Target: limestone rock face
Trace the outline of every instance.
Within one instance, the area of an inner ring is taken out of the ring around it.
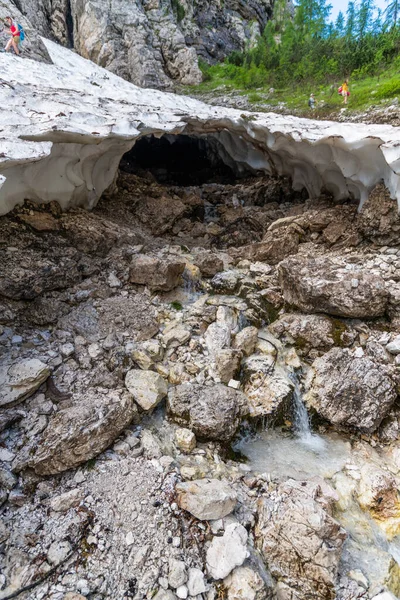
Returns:
[[[38,359],[26,359],[13,364],[0,366],[0,407],[12,406],[21,402],[26,398],[33,394],[40,386],[49,377],[50,373],[48,366]]]
[[[88,392],[85,400],[68,408],[60,410],[49,420],[49,424],[38,443],[35,455],[29,460],[29,464],[38,475],[49,475],[59,473],[76,466],[94,457],[107,448],[130,423],[135,413],[131,395],[109,390],[106,396],[100,396],[92,392]]]
[[[167,385],[162,376],[155,372],[149,370],[131,369],[126,375],[125,380],[125,384],[128,390],[133,396],[135,400],[143,410],[147,411],[153,409],[167,394]]]
[[[300,237],[299,228],[295,226],[291,226],[271,232],[268,231],[262,241],[257,243],[242,247],[231,251],[231,253],[235,258],[242,259],[247,259],[253,261],[263,261],[275,265],[287,257],[297,253]]]
[[[195,84],[201,82],[202,76],[198,64],[199,55],[208,62],[220,61],[234,50],[243,50],[246,44],[260,34],[272,12],[272,3],[268,0],[253,0],[244,4],[231,0],[223,6],[216,2],[207,3],[203,0],[194,4],[183,0],[173,4],[164,0],[147,0],[144,4],[137,0],[115,5],[103,0],[84,2],[77,0],[54,0],[45,3],[40,0],[28,0],[21,4],[21,8],[41,34],[54,37],[61,44],[74,47],[81,55],[140,86],[162,88],[167,87],[174,81],[185,84]]]
[[[172,389],[168,395],[167,409],[170,417],[179,424],[192,430],[198,439],[207,440],[228,441],[232,439],[236,432],[242,415],[247,411],[247,402],[245,397],[242,393],[220,384],[212,386],[205,386],[198,384],[181,384]]]
[[[220,519],[226,516],[232,512],[236,506],[237,498],[236,493],[232,489],[227,482],[211,479],[203,479],[190,482],[180,483],[176,485],[177,501],[178,505],[183,509],[189,512],[199,520],[211,520]]]
[[[185,268],[185,264],[182,260],[174,259],[163,260],[156,258],[143,255],[138,255],[133,257],[129,273],[129,278],[132,283],[144,285],[155,291],[170,291],[179,285],[181,276]]]
[[[222,537],[214,537],[207,552],[206,561],[208,570],[212,577],[217,580],[226,578],[235,567],[240,567],[243,563],[249,554],[246,547],[247,543],[248,534],[245,528],[240,523],[232,523],[226,527],[225,531]]]
[[[204,277],[213,277],[219,272],[223,271],[224,267],[223,262],[219,257],[212,253],[208,252],[200,252],[195,256],[194,264],[200,269],[201,273]]]
[[[391,378],[388,369],[383,365],[377,363],[367,357],[356,358],[349,349],[335,348],[314,361],[313,366],[315,375],[310,388],[305,397],[306,403],[312,406],[321,415],[335,425],[350,426],[369,433],[375,431],[392,406],[397,396],[394,382]]]
[[[285,302],[305,312],[323,312],[333,315],[346,317],[361,318],[375,317],[384,315],[388,305],[389,295],[384,282],[380,275],[372,274],[358,265],[350,265],[343,260],[324,256],[315,258],[291,257],[282,262],[279,266],[280,278]]]
[[[336,596],[335,587],[342,546],[346,536],[345,532],[331,515],[330,502],[324,496],[318,482],[288,480],[265,498],[259,500],[258,509],[258,520],[255,532],[256,544],[273,576],[283,585],[288,588],[284,598],[327,600],[333,600]]]

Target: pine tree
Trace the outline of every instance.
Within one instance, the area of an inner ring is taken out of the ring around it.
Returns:
[[[335,24],[335,33],[339,36],[343,35],[343,34],[345,30],[345,19],[342,11],[340,11],[337,17]]]
[[[346,38],[353,38],[355,33],[356,25],[357,10],[356,5],[354,1],[349,1],[348,6],[346,13],[347,18],[346,23],[346,28],[345,32]]]
[[[357,29],[358,39],[361,41],[371,28],[372,24],[372,18],[375,7],[373,0],[361,0],[360,8],[358,13],[357,24]]]
[[[400,0],[387,0],[388,5],[385,11],[385,24],[392,28],[396,27],[400,16]]]

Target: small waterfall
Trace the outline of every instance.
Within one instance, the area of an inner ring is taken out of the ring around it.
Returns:
[[[239,311],[238,320],[238,331],[240,331],[246,327],[247,327],[251,324],[250,323],[245,314],[243,310],[241,310]]]
[[[303,401],[299,380],[295,372],[291,372],[289,376],[294,386],[293,395],[293,429],[296,435],[302,443],[308,446],[315,451],[320,451],[324,449],[325,443],[323,439],[316,434],[312,433],[310,420],[307,409]]]
[[[212,204],[206,201],[204,203],[204,223],[208,223],[214,221],[212,220],[216,220],[218,216],[216,207]]]
[[[190,303],[194,303],[200,297],[200,293],[197,289],[197,282],[193,278],[189,270],[185,268],[185,269],[182,275],[183,283],[183,287],[184,293],[186,297],[186,302]]]

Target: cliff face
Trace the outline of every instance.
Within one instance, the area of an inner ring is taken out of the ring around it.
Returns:
[[[210,63],[221,60],[235,50],[241,50],[259,35],[272,13],[272,0],[91,0],[14,0],[1,0],[7,11],[16,16],[22,12],[36,31],[47,37],[52,37],[61,44],[74,48],[83,56],[138,85],[147,87],[168,88],[173,83],[194,84],[201,82],[201,73],[198,64],[199,57]]]

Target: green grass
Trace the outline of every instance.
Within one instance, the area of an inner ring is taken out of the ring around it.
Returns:
[[[195,95],[214,92],[219,95],[231,93],[246,96],[255,110],[262,110],[265,105],[265,110],[284,107],[306,116],[314,115],[323,117],[340,111],[344,106],[342,97],[338,94],[337,89],[342,81],[320,84],[304,83],[280,89],[275,89],[273,93],[269,92],[271,85],[261,73],[254,73],[254,83],[246,79],[246,84],[240,83],[240,71],[233,65],[226,63],[210,67],[200,64],[204,77],[204,82],[197,86],[190,86],[186,93],[191,93]],[[391,103],[394,98],[400,98],[400,79],[398,65],[394,65],[374,76],[355,75],[349,78],[350,94],[347,105],[348,111],[361,111],[373,106],[384,106]],[[308,107],[308,100],[310,93],[314,93],[317,103],[316,107],[312,112]]]

